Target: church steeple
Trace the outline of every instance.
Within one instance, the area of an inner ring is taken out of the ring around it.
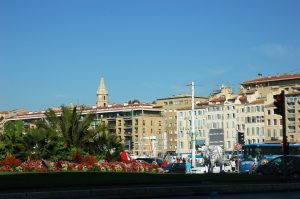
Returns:
[[[108,92],[105,85],[104,80],[104,79],[105,78],[101,77],[99,88],[98,88],[96,96],[97,96],[96,102],[96,106],[99,107],[107,107],[108,105]]]

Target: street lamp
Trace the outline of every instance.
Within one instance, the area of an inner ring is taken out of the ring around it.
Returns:
[[[192,111],[191,115],[192,119],[191,123],[192,129],[191,128],[192,140],[192,167],[195,167],[195,157],[196,153],[195,155],[196,148],[195,143],[196,139],[195,132],[195,113],[194,108],[195,110],[194,104],[195,106],[194,97],[194,82],[191,83],[192,89]]]

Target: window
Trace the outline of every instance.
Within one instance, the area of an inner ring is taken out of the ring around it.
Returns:
[[[268,126],[272,125],[271,124],[271,120],[269,119],[266,121],[268,122]]]
[[[182,142],[180,142],[180,144],[179,148],[183,148],[184,147],[184,143]]]
[[[274,125],[277,125],[277,119],[274,119]]]
[[[268,137],[271,137],[271,130],[269,129],[267,130],[268,134]]]
[[[227,143],[227,148],[231,148],[231,142],[229,140]]]
[[[258,106],[254,107],[256,108],[256,112],[259,112],[260,111],[260,107]]]

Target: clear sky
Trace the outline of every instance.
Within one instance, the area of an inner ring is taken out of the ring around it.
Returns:
[[[207,96],[222,84],[230,85],[237,92],[241,82],[258,78],[256,74],[271,75],[300,72],[300,0],[135,0],[106,0],[0,0],[0,111],[22,108],[33,111],[43,110],[49,107],[72,103],[91,106],[95,104],[96,94],[101,76],[105,77],[105,82],[108,89],[110,102],[123,103],[131,99],[138,99],[145,102],[151,102],[158,98],[163,98],[182,93],[192,92],[186,85],[192,81],[196,84],[196,96]]]

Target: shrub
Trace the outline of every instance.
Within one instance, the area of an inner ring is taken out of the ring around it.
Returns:
[[[14,155],[10,155],[8,156],[4,159],[5,160],[0,161],[0,165],[3,166],[9,166],[14,168],[20,165],[21,165],[22,161],[21,163],[21,160],[17,159]]]

